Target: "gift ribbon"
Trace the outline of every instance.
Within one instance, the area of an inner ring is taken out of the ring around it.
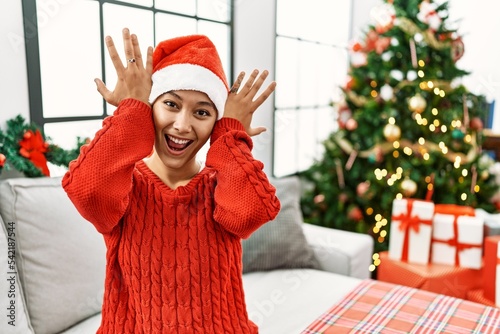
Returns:
[[[482,243],[476,244],[467,244],[458,242],[458,218],[461,216],[475,216],[473,209],[468,207],[463,207],[451,205],[444,210],[437,209],[435,213],[449,214],[454,216],[453,227],[454,236],[448,240],[441,240],[432,238],[432,242],[443,243],[456,248],[455,257],[455,265],[460,267],[459,253],[464,250],[477,247],[482,247]]]
[[[413,205],[413,201],[408,199],[407,202],[407,214],[400,214],[397,216],[393,217],[393,220],[398,220],[401,222],[398,229],[404,233],[403,246],[401,261],[408,261],[409,235],[410,229],[412,229],[417,233],[419,233],[420,224],[432,225],[432,219],[424,220],[420,218],[416,215],[412,215]]]

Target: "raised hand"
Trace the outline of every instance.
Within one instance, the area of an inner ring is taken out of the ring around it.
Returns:
[[[116,106],[125,98],[133,98],[149,104],[149,97],[151,90],[152,82],[151,78],[152,72],[152,60],[153,48],[149,46],[147,53],[146,64],[145,65],[141,53],[137,36],[134,34],[131,35],[128,28],[124,28],[122,32],[123,38],[126,61],[125,66],[119,56],[111,37],[107,36],[105,40],[109,54],[117,74],[117,82],[113,91],[108,89],[102,80],[95,79],[98,91],[109,104]]]
[[[253,114],[257,109],[272,93],[275,89],[277,83],[271,82],[265,90],[256,98],[254,98],[267,77],[269,73],[265,69],[258,77],[259,71],[255,69],[251,74],[246,83],[240,89],[245,73],[241,72],[232,87],[227,99],[223,116],[238,119],[243,125],[248,135],[253,136],[260,134],[266,130],[264,127],[260,127],[252,128],[251,125]]]

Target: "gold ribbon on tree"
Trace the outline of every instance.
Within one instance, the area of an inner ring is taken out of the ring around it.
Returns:
[[[475,133],[472,133],[471,148],[467,154],[454,152],[450,152],[443,154],[450,162],[454,162],[458,159],[464,164],[472,162],[478,156],[478,147],[476,141],[476,137]],[[393,143],[387,142],[375,145],[371,148],[363,151],[357,151],[357,156],[363,158],[367,158],[374,154],[376,154],[379,149],[384,155],[395,149]],[[397,141],[400,143],[400,147],[407,147],[414,151],[419,151],[422,147],[428,151],[441,151],[439,145],[427,141],[423,144],[415,143],[405,139]],[[348,155],[355,151],[351,143],[338,135],[333,137],[338,146]]]

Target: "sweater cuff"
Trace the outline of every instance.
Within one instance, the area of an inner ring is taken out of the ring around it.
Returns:
[[[242,123],[238,120],[234,118],[224,117],[223,117],[215,123],[211,138],[211,144],[215,142],[218,138],[228,132],[233,131],[242,131],[246,133],[245,129]]]
[[[144,102],[131,98],[126,98],[121,101],[118,106],[114,113],[114,115],[116,115],[120,114],[120,111],[123,107],[128,108],[133,108],[142,109],[150,111],[152,107],[148,104]]]
[[[218,122],[219,126],[224,128],[228,131],[233,130],[238,130],[245,131],[245,129],[243,125],[238,119],[226,117],[222,117]]]

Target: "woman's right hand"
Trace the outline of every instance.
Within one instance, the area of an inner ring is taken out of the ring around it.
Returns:
[[[126,62],[126,67],[124,66],[111,37],[107,36],[105,40],[109,55],[115,68],[117,75],[117,82],[113,91],[108,89],[102,80],[95,78],[98,91],[109,104],[116,106],[124,99],[129,98],[133,98],[149,104],[149,100],[152,84],[152,62],[153,48],[148,46],[146,64],[144,62],[141,53],[137,36],[134,34],[131,35],[128,28],[123,28],[123,38]]]

